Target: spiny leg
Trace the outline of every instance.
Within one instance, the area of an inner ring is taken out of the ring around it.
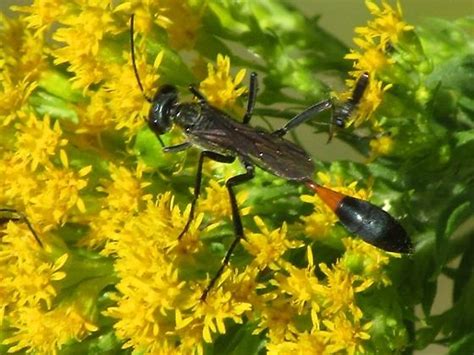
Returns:
[[[198,164],[195,183],[194,190],[194,196],[191,204],[191,208],[186,225],[178,237],[178,240],[180,240],[188,230],[190,226],[194,216],[196,203],[199,196],[200,192],[202,177],[202,171],[204,159],[207,158],[214,160],[218,162],[226,163],[230,163],[234,161],[235,157],[230,156],[226,156],[221,154],[210,151],[203,151],[200,155]]]
[[[0,217],[0,224],[2,224],[7,222],[11,220],[17,221],[21,221],[25,223],[35,239],[39,245],[43,248],[43,244],[36,232],[32,226],[28,218],[22,213],[14,209],[8,208],[0,208],[0,213],[3,212],[7,212],[12,214],[16,214],[18,216],[4,217]]]
[[[248,95],[247,109],[242,121],[244,124],[248,124],[252,116],[253,110],[255,105],[257,93],[258,91],[258,82],[257,73],[253,71],[250,75],[250,81]]]
[[[220,267],[206,288],[201,297],[202,302],[206,299],[207,295],[221,275],[228,264],[231,256],[235,248],[244,236],[243,227],[235,194],[233,190],[233,187],[250,180],[254,177],[254,166],[249,162],[243,161],[246,171],[246,173],[235,176],[227,180],[226,185],[229,195],[231,205],[233,226],[234,228],[235,237],[224,257]]]
[[[334,110],[331,117],[328,142],[332,139],[333,133],[333,125],[343,128],[346,120],[350,116],[361,100],[368,85],[369,75],[365,71],[358,79],[352,93],[352,97],[339,106],[335,106],[331,99],[325,100],[317,103],[309,107],[294,117],[281,128],[273,132],[273,134],[281,137],[288,133],[289,131],[313,118],[320,113],[330,109]]]

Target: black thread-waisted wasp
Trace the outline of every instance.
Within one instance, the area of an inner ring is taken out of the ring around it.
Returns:
[[[197,200],[200,195],[203,165],[205,158],[224,163],[232,163],[236,158],[240,160],[246,172],[229,178],[225,183],[229,194],[235,238],[226,253],[220,267],[200,297],[203,301],[226,267],[235,248],[244,236],[244,232],[235,194],[234,187],[253,179],[256,166],[286,180],[304,184],[316,193],[335,213],[347,230],[358,235],[365,241],[377,247],[390,252],[409,253],[413,247],[405,230],[393,217],[380,208],[368,202],[333,191],[318,184],[312,180],[314,166],[311,157],[299,146],[283,138],[287,132],[324,111],[333,109],[333,122],[338,126],[343,127],[346,121],[361,99],[370,79],[367,73],[363,73],[357,81],[351,98],[340,107],[336,107],[330,99],[314,104],[293,118],[281,128],[272,132],[248,126],[255,104],[258,86],[256,73],[251,72],[247,107],[242,123],[236,121],[223,111],[209,104],[204,96],[192,85],[188,88],[198,102],[179,102],[177,87],[170,85],[162,85],[151,99],[145,93],[136,68],[134,48],[134,18],[132,14],[131,21],[131,53],[134,72],[139,86],[145,98],[151,105],[148,117],[148,126],[156,135],[162,145],[165,152],[181,152],[195,145],[200,148],[193,198],[187,222],[177,239],[182,238],[188,230],[193,219]],[[171,146],[164,146],[160,136],[170,130],[173,125],[180,126],[187,138],[186,142]]]

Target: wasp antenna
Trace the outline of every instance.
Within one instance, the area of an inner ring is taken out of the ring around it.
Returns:
[[[130,36],[131,54],[132,64],[134,72],[137,82],[144,97],[149,103],[152,103],[152,99],[146,95],[142,84],[139,76],[136,64],[135,55],[134,34],[134,14],[131,15],[130,26]]]

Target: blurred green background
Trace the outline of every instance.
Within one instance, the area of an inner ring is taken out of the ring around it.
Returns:
[[[297,0],[288,2],[299,9],[308,16],[320,15],[320,22],[321,26],[342,40],[346,45],[351,46],[355,27],[363,25],[371,17],[363,1],[347,0]],[[401,2],[405,21],[415,25],[423,23],[424,19],[431,17],[438,17],[450,20],[474,15],[474,0],[406,0]],[[341,159],[353,159],[361,161],[362,157],[358,156],[348,147],[336,140],[328,146],[326,143],[327,135],[322,135],[318,140],[311,131],[303,128],[297,132],[306,148],[317,158],[326,160]],[[433,314],[440,313],[449,307],[452,290],[451,282],[445,278],[440,281],[438,290],[444,290],[438,294],[433,309]],[[24,5],[33,2],[24,0],[0,0],[0,10],[8,12],[8,7],[12,5]],[[434,345],[416,354],[418,355],[446,354],[445,348]],[[391,5],[396,1],[390,1]]]
[[[344,0],[297,0],[289,2],[299,8],[305,13],[309,15],[321,14],[321,26],[336,35],[348,45],[352,45],[352,40],[354,27],[364,24],[370,17],[364,1]],[[408,23],[415,24],[421,24],[426,17],[438,17],[446,19],[455,19],[470,15],[474,15],[474,0],[401,0],[400,2],[402,7],[404,18]],[[396,1],[388,1],[393,5]]]

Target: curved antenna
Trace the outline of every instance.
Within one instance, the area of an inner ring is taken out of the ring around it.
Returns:
[[[130,35],[131,55],[132,63],[134,72],[137,82],[144,97],[149,103],[152,103],[152,99],[146,95],[138,73],[135,57],[135,52],[134,47],[135,49],[134,40],[134,14],[131,15],[130,26]]]
[[[134,72],[137,82],[144,97],[146,101],[152,104],[153,100],[145,94],[145,92],[139,76],[136,64],[135,56],[134,33],[134,14],[131,15],[130,26],[130,36],[131,54],[132,64]],[[161,138],[158,135],[157,137],[160,144],[164,149],[165,145]],[[147,121],[146,117],[144,121]]]

